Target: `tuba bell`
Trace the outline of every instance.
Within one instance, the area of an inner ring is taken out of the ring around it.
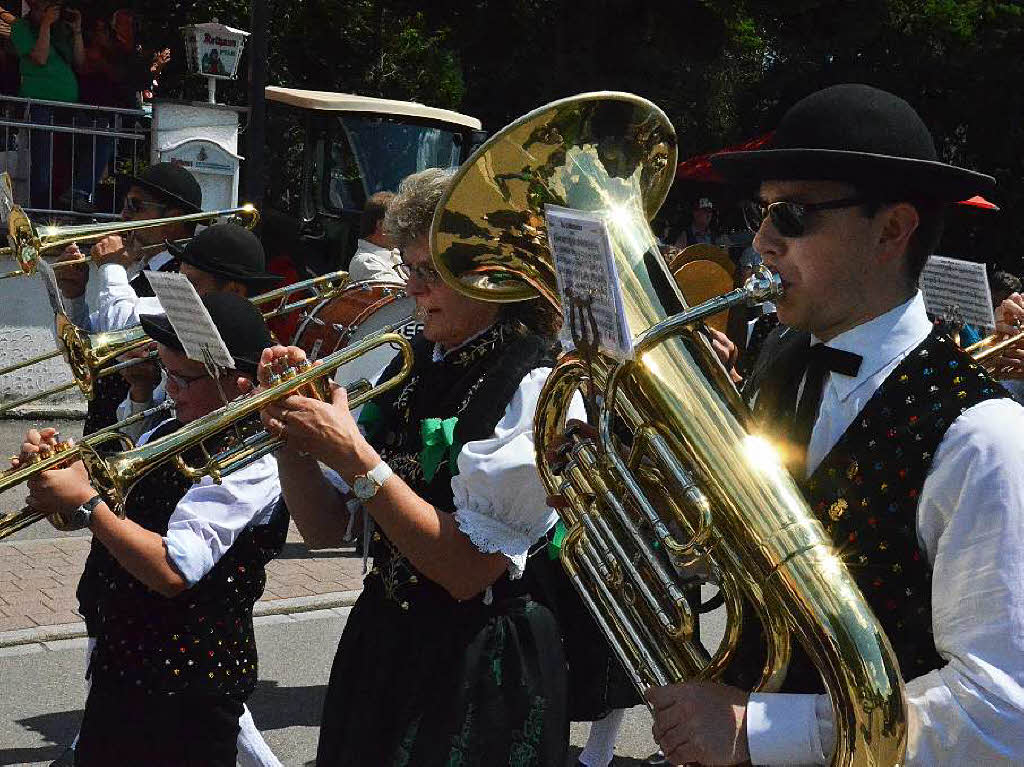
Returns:
[[[898,664],[887,639],[841,559],[768,442],[753,432],[751,415],[698,326],[704,319],[743,300],[770,295],[780,288],[771,274],[761,271],[744,287],[689,310],[661,257],[649,224],[670,188],[677,160],[675,131],[663,112],[650,102],[630,94],[604,92],[571,97],[532,111],[491,138],[460,168],[434,215],[430,236],[434,265],[452,289],[477,299],[504,302],[537,298],[561,305],[545,216],[546,204],[600,215],[606,223],[634,355],[622,362],[600,352],[574,333],[576,351],[562,353],[540,396],[534,430],[539,470],[549,494],[562,497],[558,511],[568,531],[560,551],[562,564],[637,688],[719,676],[734,658],[744,611],[750,605],[766,630],[767,654],[757,690],[776,691],[784,678],[794,638],[814,662],[830,694],[837,734],[833,765],[895,765],[903,761],[906,744],[906,701]],[[727,612],[725,637],[713,655],[694,638],[696,618],[683,593],[699,579],[720,584]],[[565,429],[570,402],[581,393],[589,405],[590,429]]]

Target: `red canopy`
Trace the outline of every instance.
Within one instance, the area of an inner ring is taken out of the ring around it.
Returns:
[[[740,151],[749,151],[763,148],[773,136],[772,131],[742,143],[689,158],[681,162],[677,166],[676,180],[709,183],[726,184],[726,180],[711,165],[710,158],[716,154]]]
[[[965,200],[961,201],[957,204],[988,211],[996,212],[1000,211],[1000,207],[981,196],[975,196]]]

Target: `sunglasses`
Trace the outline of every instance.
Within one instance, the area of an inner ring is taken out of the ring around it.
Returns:
[[[123,211],[130,213],[140,213],[148,209],[166,210],[168,206],[160,203],[143,200],[143,199],[129,196],[124,199]]]
[[[403,261],[395,266],[395,270],[403,279],[407,281],[413,276],[423,283],[429,285],[435,285],[441,282],[441,277],[437,270],[432,266],[428,264],[422,265],[412,265]]]
[[[807,230],[807,215],[815,212],[853,207],[870,201],[859,196],[816,203],[800,203],[785,201],[779,201],[768,203],[758,200],[748,201],[742,204],[743,214],[748,227],[754,233],[758,232],[766,218],[770,218],[773,226],[782,236],[792,238],[803,236]]]

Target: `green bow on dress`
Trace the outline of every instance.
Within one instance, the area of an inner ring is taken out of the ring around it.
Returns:
[[[422,448],[420,456],[420,462],[425,481],[430,482],[434,477],[441,462],[447,458],[452,475],[458,474],[457,459],[461,446],[456,445],[454,439],[454,432],[458,419],[457,415],[446,419],[434,418],[424,418],[421,423],[421,440]]]

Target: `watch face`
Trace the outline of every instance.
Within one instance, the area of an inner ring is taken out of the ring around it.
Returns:
[[[368,499],[373,497],[376,493],[378,485],[366,475],[355,477],[353,484],[353,490],[355,495],[361,499]]]

